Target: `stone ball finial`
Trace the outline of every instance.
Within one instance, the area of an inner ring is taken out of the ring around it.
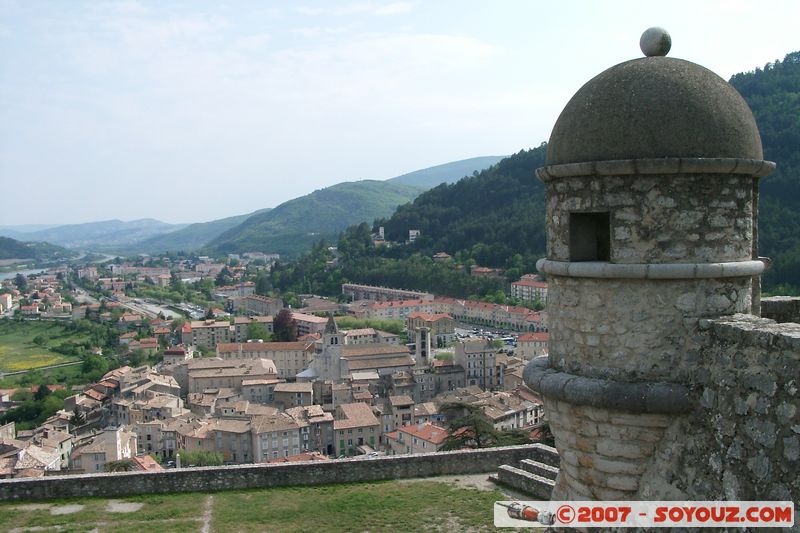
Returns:
[[[664,29],[660,27],[650,27],[642,35],[640,39],[640,47],[645,56],[649,57],[656,56],[666,56],[670,50],[671,46],[671,38],[668,32]]]

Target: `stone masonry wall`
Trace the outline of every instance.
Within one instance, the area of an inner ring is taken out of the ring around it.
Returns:
[[[360,458],[322,462],[245,465],[218,467],[171,469],[161,472],[139,472],[92,474],[0,480],[0,501],[102,496],[107,497],[120,497],[138,494],[196,492],[303,485],[313,485],[398,479],[441,475],[468,474],[496,471],[500,464],[514,464],[532,456],[535,445],[382,457],[372,459]]]
[[[751,294],[751,278],[738,278],[683,280],[645,280],[577,278],[550,275],[548,297],[551,304],[548,308],[551,364],[558,370],[588,377],[603,377],[635,382],[644,378],[653,380],[682,381],[689,379],[696,367],[700,339],[697,335],[697,319],[744,312],[750,310]]]
[[[640,499],[741,500],[783,500],[800,501],[800,324],[792,323],[779,324],[771,320],[748,315],[736,316],[701,322],[703,347],[699,350],[698,367],[692,379],[693,398],[697,407],[690,415],[673,420],[655,451],[654,457],[640,483]]]
[[[743,175],[697,174],[693,175],[604,176],[560,178],[547,182],[548,258],[555,261],[569,261],[569,213],[575,211],[609,211],[611,215],[611,263],[693,263],[748,260],[752,255],[752,177]]]
[[[665,428],[670,424],[671,417],[665,415],[647,414],[633,415],[617,411],[577,405],[545,398],[545,408],[561,459],[559,476],[552,496],[552,500],[635,500],[640,486],[639,479],[646,469],[657,443],[663,438]]]
[[[800,297],[777,296],[765,297],[761,299],[761,317],[774,320],[779,323],[790,322],[800,323]]]

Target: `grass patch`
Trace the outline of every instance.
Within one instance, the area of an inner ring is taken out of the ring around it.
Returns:
[[[48,345],[58,345],[67,341],[83,342],[88,337],[78,334],[65,332],[63,324],[47,321],[24,321],[2,320],[0,324],[0,371],[10,372],[38,368],[77,360],[76,358],[63,355],[49,349]],[[32,341],[38,336],[45,337],[46,345],[41,347]]]
[[[493,531],[493,503],[507,498],[500,492],[460,487],[446,482],[424,480],[412,482],[383,482],[220,492],[214,493],[211,511],[211,532],[307,532],[324,533],[350,531],[442,531]],[[39,527],[56,528],[60,531],[139,532],[144,531],[195,532],[201,530],[207,493],[148,495],[113,499],[117,501],[144,504],[138,511],[126,513],[109,513],[109,498],[89,498],[40,502],[17,502],[0,504],[0,531]],[[54,514],[52,510],[68,506],[84,506],[71,514]]]
[[[412,483],[380,482],[312,487],[293,487],[260,491],[238,491],[221,493],[214,495],[213,530],[221,532],[254,531],[299,532],[313,530],[317,533],[348,531],[471,531],[493,530],[493,502],[505,498],[500,492],[461,488],[445,483],[433,481],[420,481]]]
[[[89,498],[27,503],[20,502],[0,504],[0,531],[6,531],[16,528],[29,528],[40,527],[59,528],[59,531],[88,531],[97,528],[98,531],[142,531],[148,528],[159,528],[164,531],[199,531],[198,521],[202,518],[205,495],[195,493],[166,495],[149,495],[121,498],[113,500],[119,502],[142,503],[141,509],[133,512],[109,512],[109,500],[101,498]],[[83,506],[80,510],[66,514],[56,514],[58,510],[65,510],[72,506]]]

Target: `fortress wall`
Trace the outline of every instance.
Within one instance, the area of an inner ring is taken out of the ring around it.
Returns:
[[[700,361],[692,381],[694,411],[688,416],[675,419],[657,448],[649,468],[640,481],[639,499],[654,498],[708,500],[785,500],[800,501],[800,323],[778,323],[772,320],[742,314],[699,322],[705,342],[700,351]]]
[[[697,279],[692,280],[606,279],[550,276],[548,296],[550,302],[559,302],[547,308],[550,334],[550,359],[554,369],[579,375],[639,382],[644,375],[649,379],[683,382],[690,379],[696,366],[698,344],[695,338],[698,319],[705,317],[747,312],[750,308],[751,278]]]
[[[779,323],[791,322],[800,323],[800,297],[780,296],[774,296],[772,297],[765,297],[761,298],[761,317],[768,318],[774,320]]]
[[[160,472],[134,472],[93,474],[0,480],[0,501],[27,500],[82,497],[120,497],[141,494],[216,491],[279,487],[297,485],[318,485],[340,483],[351,483],[435,476],[493,472],[502,464],[516,464],[535,455],[538,445],[529,445],[473,450],[379,457],[371,459],[359,458],[330,461],[172,469]]]
[[[547,183],[547,258],[556,261],[570,261],[570,213],[609,211],[610,215],[610,258],[613,263],[675,263],[742,261],[752,258],[752,177],[743,175],[699,174],[670,175],[586,176],[562,178]]]

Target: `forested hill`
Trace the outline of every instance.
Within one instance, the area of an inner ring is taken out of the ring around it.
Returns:
[[[313,244],[322,238],[335,239],[339,232],[348,226],[365,220],[369,221],[392,212],[398,205],[408,202],[423,190],[414,186],[383,181],[364,180],[341,183],[283,203],[269,211],[253,215],[239,225],[221,234],[207,246],[215,253],[225,253],[261,250],[279,253],[283,256],[295,257],[310,249]]]
[[[37,261],[52,261],[62,259],[67,259],[78,254],[64,248],[47,243],[41,242],[22,242],[15,239],[0,236],[0,259],[31,259]]]
[[[374,229],[384,225],[387,240],[406,241],[409,229],[420,229],[423,235],[412,245],[373,248],[369,225],[350,226],[340,237],[338,243],[338,269],[325,267],[332,258],[325,243],[321,243],[297,262],[277,264],[272,270],[271,283],[278,291],[335,295],[340,292],[341,283],[346,281],[413,289],[429,290],[438,294],[466,298],[482,298],[500,303],[507,302],[503,280],[470,276],[468,267],[474,265],[503,267],[509,278],[518,279],[521,274],[535,270],[535,261],[544,255],[544,188],[533,171],[545,163],[546,145],[522,151],[471,177],[466,177],[453,184],[443,184],[422,194],[414,202],[400,206],[391,218],[376,220]],[[432,254],[445,250],[454,256],[455,261],[442,263],[433,261]]]
[[[778,163],[776,171],[761,181],[759,233],[760,253],[773,259],[773,268],[764,275],[764,286],[778,292],[789,292],[792,287],[774,287],[779,284],[791,284],[796,292],[800,288],[800,52],[794,52],[787,55],[783,60],[768,64],[762,69],[734,75],[729,82],[740,92],[752,109],[761,134],[764,151],[764,158]]]
[[[526,264],[531,266],[545,253],[544,208],[544,188],[533,171],[545,164],[546,144],[536,148],[521,151],[472,177],[467,177],[451,185],[443,184],[422,194],[412,203],[400,206],[390,219],[376,221],[375,226],[384,226],[387,240],[403,241],[408,238],[408,229],[421,229],[421,238],[415,243],[414,250],[428,254],[445,251],[451,254],[462,251],[482,266],[507,267],[509,259],[516,254],[522,255]]]

